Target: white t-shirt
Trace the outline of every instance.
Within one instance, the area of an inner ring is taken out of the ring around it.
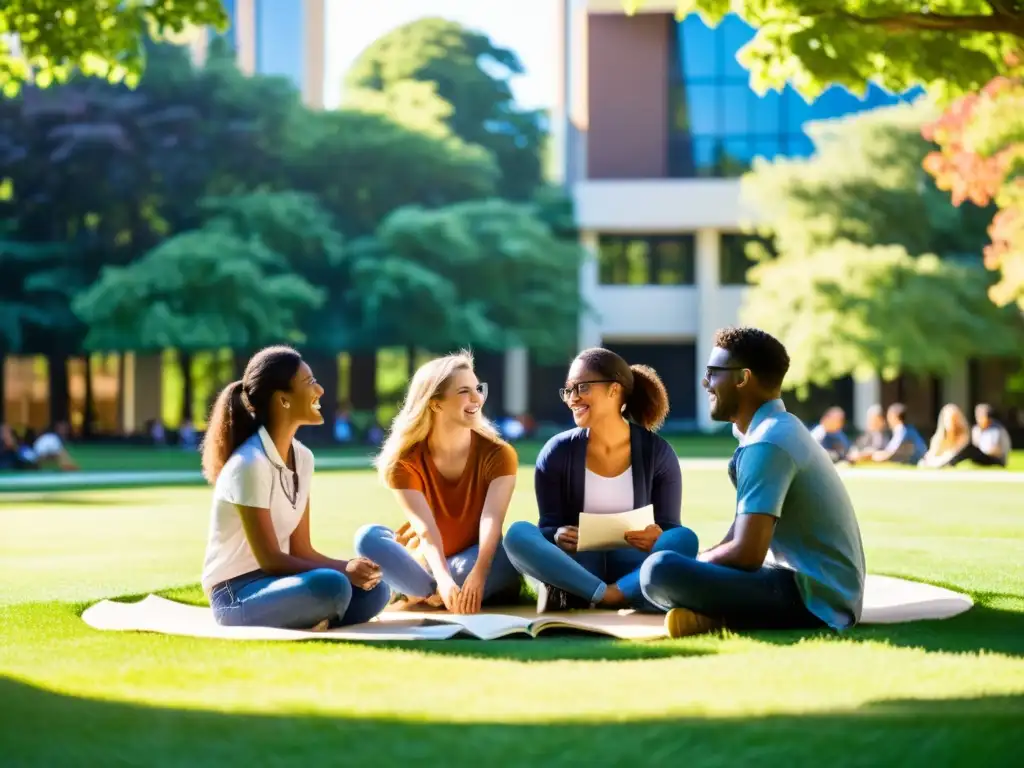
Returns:
[[[587,469],[585,476],[584,499],[583,512],[593,514],[613,514],[629,511],[634,508],[634,496],[632,466],[618,476],[610,478],[599,475]]]
[[[265,428],[261,427],[258,432],[241,445],[228,460],[215,483],[202,585],[207,594],[220,582],[260,569],[258,563],[247,540],[237,505],[269,509],[274,529],[281,551],[288,554],[290,537],[298,525],[306,508],[314,469],[313,453],[297,440],[293,440],[296,473],[287,468]],[[297,472],[299,479],[298,495],[294,494],[294,478]]]

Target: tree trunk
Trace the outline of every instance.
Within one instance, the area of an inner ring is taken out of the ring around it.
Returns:
[[[4,350],[0,348],[0,424],[6,423],[6,391],[5,387],[6,377],[6,365],[5,367],[6,354]]]
[[[192,373],[192,367],[193,358],[190,352],[181,351],[179,354],[179,359],[182,375],[182,383],[183,395],[181,417],[181,422],[193,420],[193,415],[194,385]]]
[[[252,355],[249,351],[241,351],[237,350],[233,352],[233,380],[238,380],[242,379],[247,364]]]
[[[125,352],[121,350],[118,354],[117,383],[116,407],[117,419],[118,431],[122,437],[127,433],[124,416],[125,412],[125,393],[126,381]]]
[[[47,356],[48,364],[49,393],[50,405],[50,423],[57,423],[63,421],[69,421],[70,411],[70,401],[67,362],[66,354],[58,352]]]
[[[93,430],[95,419],[95,415],[93,391],[93,380],[90,355],[85,355],[85,363],[84,374],[85,388],[83,414],[83,437],[89,440],[93,435]]]
[[[354,411],[370,411],[375,412],[377,407],[377,389],[376,385],[377,365],[377,354],[375,350],[369,352],[351,352],[350,379],[349,389],[351,400],[351,406]]]
[[[407,377],[410,382],[413,377],[417,368],[416,359],[416,348],[411,346],[406,349],[407,357]]]

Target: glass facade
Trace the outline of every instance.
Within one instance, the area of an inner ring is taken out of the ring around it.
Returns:
[[[304,32],[303,3],[292,0],[285,2],[281,0],[255,0],[255,69],[259,74],[285,76],[289,79],[301,90],[304,80],[305,37]]]
[[[669,113],[669,168],[672,177],[731,177],[740,175],[748,169],[754,157],[809,156],[813,151],[813,145],[803,129],[805,122],[831,118],[915,99],[923,92],[918,88],[896,96],[871,84],[863,100],[840,86],[830,87],[809,105],[790,85],[782,92],[771,92],[759,97],[749,86],[749,75],[736,59],[737,52],[754,36],[754,30],[734,14],[727,15],[716,28],[707,27],[698,15],[693,14],[674,24],[670,42]]]
[[[695,285],[695,234],[680,234],[666,236],[622,235],[603,235],[599,236],[598,253],[599,285]]]

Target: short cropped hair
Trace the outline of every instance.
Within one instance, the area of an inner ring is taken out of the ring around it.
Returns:
[[[771,389],[779,389],[790,366],[790,358],[783,344],[767,332],[753,327],[726,327],[718,330],[715,335],[714,345],[728,351],[735,360],[751,370],[762,384]]]

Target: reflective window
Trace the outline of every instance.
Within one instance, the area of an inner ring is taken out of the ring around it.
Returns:
[[[262,74],[285,76],[301,89],[303,83],[305,46],[302,3],[282,2],[278,0],[257,0],[255,5],[256,71]]]
[[[668,236],[618,235],[603,235],[599,237],[598,254],[599,284],[606,285],[693,285],[695,281],[695,236],[690,234]]]
[[[749,86],[749,75],[737,61],[737,53],[754,37],[754,30],[734,14],[727,15],[715,29],[707,27],[697,14],[691,14],[678,23],[670,45],[669,78],[669,154],[670,174],[675,177],[712,176],[723,177],[740,175],[748,169],[754,157],[807,156],[813,153],[813,145],[803,129],[807,121],[828,119],[917,98],[923,92],[919,87],[901,95],[890,94],[872,83],[862,99],[841,86],[832,86],[809,104],[788,85],[782,92],[771,92],[759,97]]]

